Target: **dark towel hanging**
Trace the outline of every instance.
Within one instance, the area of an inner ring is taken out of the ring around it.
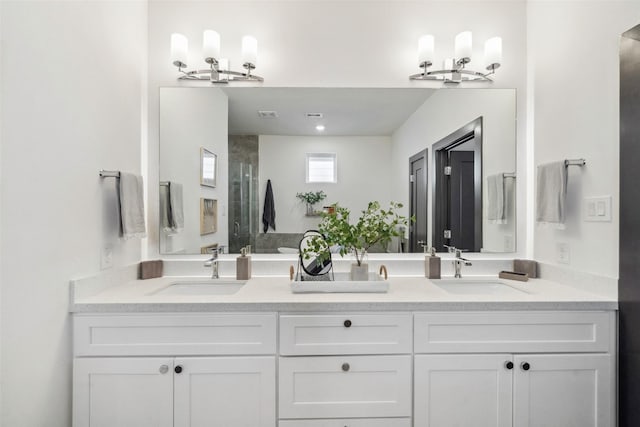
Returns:
[[[267,180],[267,186],[265,195],[263,217],[262,215],[263,230],[266,234],[270,226],[274,231],[276,230],[275,221],[275,207],[272,188],[270,180]]]

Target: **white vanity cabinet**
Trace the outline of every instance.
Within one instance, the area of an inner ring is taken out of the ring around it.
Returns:
[[[74,352],[73,427],[171,427],[231,427],[276,427],[276,313],[257,314],[193,314],[76,315],[74,319]]]
[[[444,427],[615,427],[616,311],[495,311],[390,312],[196,313],[82,314],[74,315],[74,356],[73,427]]]
[[[473,312],[469,313],[421,313],[415,315],[414,427],[448,427],[455,425],[481,427],[615,427],[615,314],[611,312]]]
[[[412,399],[412,313],[347,313],[319,314],[282,314],[280,318],[279,409],[280,426],[313,427],[317,426],[356,427],[362,426],[409,427],[411,423]]]

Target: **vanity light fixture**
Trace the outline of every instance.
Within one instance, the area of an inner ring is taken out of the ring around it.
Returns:
[[[181,74],[177,79],[182,80],[206,80],[212,83],[227,83],[231,81],[249,81],[264,82],[263,78],[251,73],[256,68],[257,60],[257,40],[251,36],[243,36],[242,41],[242,53],[243,67],[247,72],[231,71],[228,59],[220,58],[220,35],[214,30],[205,30],[203,34],[202,54],[204,62],[209,65],[209,69],[183,70],[187,68],[188,46],[188,40],[184,35],[176,33],[171,35],[171,60]]]
[[[496,69],[500,67],[502,59],[502,40],[499,36],[488,39],[485,43],[485,55],[486,73],[472,70],[466,67],[471,62],[472,52],[472,33],[468,31],[463,31],[455,37],[455,59],[445,59],[442,69],[429,70],[434,60],[435,42],[434,35],[423,35],[418,42],[418,66],[424,70],[420,73],[409,76],[410,80],[437,80],[446,83],[459,83],[467,81],[493,81],[489,76],[495,73]]]

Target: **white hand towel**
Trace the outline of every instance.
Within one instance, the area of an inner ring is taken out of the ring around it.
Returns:
[[[541,224],[552,224],[560,228],[564,228],[565,214],[565,204],[567,185],[567,169],[563,160],[538,166],[537,171],[536,206],[536,221]]]
[[[498,173],[500,174],[489,175],[487,178],[487,218],[490,223],[497,224],[506,224],[505,211],[504,173]]]
[[[142,176],[121,172],[119,182],[120,209],[122,234],[125,239],[146,237],[143,191],[143,181]]]
[[[169,187],[168,183],[165,185],[161,185],[159,188],[160,215],[160,223],[162,231],[166,233],[172,231],[171,229],[169,199]]]
[[[175,232],[181,231],[184,227],[183,198],[183,188],[182,184],[171,181],[169,184],[169,198],[170,220],[171,229]]]

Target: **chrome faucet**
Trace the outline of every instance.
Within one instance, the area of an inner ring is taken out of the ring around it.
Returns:
[[[219,279],[219,261],[218,257],[223,251],[223,247],[218,247],[220,248],[215,248],[211,249],[211,258],[206,261],[204,265],[206,267],[212,267],[212,272],[211,279]]]
[[[472,264],[470,261],[462,257],[462,251],[459,249],[454,248],[455,258],[453,262],[454,270],[455,274],[454,275],[455,278],[461,278],[461,270],[463,265],[466,266],[471,266]]]

